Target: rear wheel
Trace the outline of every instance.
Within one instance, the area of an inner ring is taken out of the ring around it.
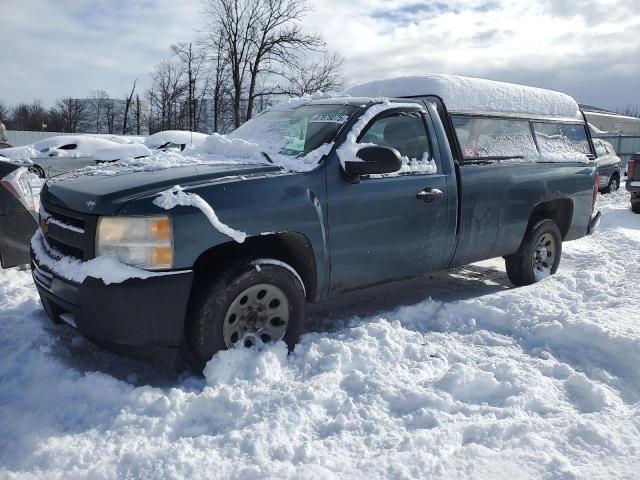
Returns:
[[[219,350],[238,347],[251,347],[255,345],[283,340],[291,350],[298,341],[304,326],[305,291],[300,279],[289,267],[275,260],[263,260],[257,264],[245,262],[236,265],[215,278],[204,281],[194,293],[189,310],[186,329],[188,342],[201,368]]]
[[[515,254],[505,257],[505,263],[508,276],[512,283],[519,286],[529,285],[537,282],[548,276],[556,273],[561,259],[562,239],[560,231],[556,223],[548,218],[537,222],[528,229],[519,249]]]
[[[603,188],[602,194],[603,193],[612,193],[618,191],[618,190],[620,186],[620,180],[617,174],[613,174],[608,183],[607,187]]]
[[[639,214],[640,214],[640,200],[636,200],[638,201],[632,201],[631,204],[631,208],[634,213]]]

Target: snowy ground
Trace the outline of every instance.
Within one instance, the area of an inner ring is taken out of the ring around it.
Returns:
[[[631,214],[626,191],[598,200],[605,217],[598,234],[565,245],[560,273],[534,286],[514,289],[507,282],[502,262],[491,261],[413,281],[377,288],[310,307],[310,329],[292,356],[279,344],[261,352],[236,350],[219,353],[206,367],[206,378],[176,377],[157,368],[102,352],[66,327],[52,326],[41,309],[28,271],[0,271],[0,478],[237,478],[278,477],[314,478],[428,478],[637,478],[640,455],[640,216]]]

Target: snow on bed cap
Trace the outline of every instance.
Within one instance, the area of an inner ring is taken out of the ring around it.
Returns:
[[[186,145],[193,145],[197,146],[202,144],[209,136],[203,133],[177,130],[167,130],[165,131],[158,132],[146,138],[145,145],[150,148],[157,148],[166,144],[167,143],[173,143],[179,145],[185,144]]]
[[[357,85],[347,91],[352,96],[383,97],[401,97],[431,95],[437,95],[443,99],[449,112],[487,112],[562,117],[578,117],[582,120],[577,102],[570,96],[560,92],[521,85],[468,77],[444,74],[422,74],[375,80]]]

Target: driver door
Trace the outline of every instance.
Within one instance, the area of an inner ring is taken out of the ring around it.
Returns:
[[[395,148],[404,156],[403,163],[418,167],[400,173],[362,177],[359,183],[353,184],[346,182],[337,167],[334,171],[330,166],[327,172],[329,235],[331,266],[331,293],[337,293],[391,280],[410,277],[447,267],[454,247],[457,203],[455,184],[450,185],[451,174],[444,171],[430,118],[418,109],[384,111],[373,119],[360,136],[358,143],[383,145]],[[435,173],[427,168],[418,168],[425,162],[435,162],[437,169]],[[422,192],[442,193],[426,197]]]

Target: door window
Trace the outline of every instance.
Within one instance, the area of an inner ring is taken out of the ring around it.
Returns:
[[[369,125],[357,142],[361,144],[372,144],[396,148],[402,157],[403,167],[400,173],[434,173],[438,170],[432,158],[429,139],[423,117],[420,112],[394,112],[379,118]]]

